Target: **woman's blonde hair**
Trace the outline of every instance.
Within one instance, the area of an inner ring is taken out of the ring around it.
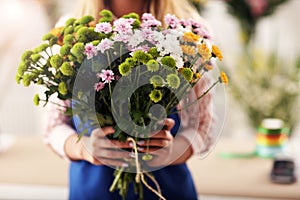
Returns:
[[[152,13],[158,20],[163,21],[163,18],[166,13],[175,14],[177,17],[186,19],[188,18],[192,18],[198,21],[204,25],[208,30],[209,28],[206,22],[200,16],[195,8],[186,0],[145,0],[145,3],[149,3],[149,8],[148,12]],[[99,18],[99,11],[107,7],[106,3],[110,0],[80,0],[75,13],[76,17],[80,17],[86,15],[92,15],[96,20],[96,22]],[[211,32],[210,30],[207,31]]]

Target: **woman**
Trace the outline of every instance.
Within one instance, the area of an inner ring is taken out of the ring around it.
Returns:
[[[113,175],[114,169],[108,166],[120,166],[127,167],[126,159],[133,156],[128,152],[122,151],[117,151],[117,149],[124,148],[132,148],[132,143],[128,142],[120,142],[106,139],[103,134],[107,136],[114,133],[113,127],[105,127],[101,129],[94,129],[89,137],[85,137],[81,142],[77,142],[78,137],[73,127],[71,119],[63,115],[58,109],[53,107],[50,113],[48,123],[48,128],[45,137],[47,143],[56,153],[65,158],[71,160],[70,173],[70,199],[77,199],[81,200],[88,199],[102,199],[106,200],[113,199],[120,199],[118,192],[109,193],[109,188],[114,178]],[[197,199],[197,195],[191,175],[185,163],[192,155],[198,155],[207,151],[211,144],[211,138],[209,134],[211,119],[211,96],[207,95],[199,101],[197,107],[198,112],[194,112],[190,109],[183,110],[180,116],[176,114],[170,115],[164,122],[164,128],[150,138],[149,142],[142,141],[138,142],[138,149],[141,153],[146,151],[146,144],[150,145],[150,152],[153,156],[153,159],[147,161],[147,165],[157,169],[153,174],[158,182],[162,190],[162,195],[167,199],[175,199],[188,200]],[[141,15],[146,12],[150,12],[158,19],[162,21],[165,14],[169,13],[174,14],[180,18],[193,18],[196,20],[202,20],[195,10],[190,6],[186,0],[134,0],[82,0],[78,8],[77,17],[89,14],[93,15],[97,20],[99,11],[104,8],[111,10],[116,18],[133,11]],[[202,80],[194,88],[195,96],[200,96],[207,84]],[[155,194],[146,188],[144,188],[144,198],[150,200],[158,198]],[[134,194],[132,186],[130,187],[127,199],[131,200],[139,198]],[[83,141],[89,141],[91,149],[87,150]],[[69,106],[67,101],[60,103]]]

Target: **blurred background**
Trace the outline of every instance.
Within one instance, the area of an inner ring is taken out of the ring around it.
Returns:
[[[299,18],[300,0],[190,0],[208,22],[214,32],[213,40],[223,52],[224,60],[217,65],[229,74],[230,83],[216,99],[217,130],[221,135],[213,151],[204,159],[195,159],[190,162],[200,194],[204,194],[203,199],[246,199],[250,198],[263,199],[300,199],[300,183],[285,186],[270,183],[269,176],[273,159],[265,158],[235,158],[235,153],[247,155],[255,150],[257,143],[256,138],[257,128],[265,118],[276,118],[281,119],[286,127],[290,128],[284,147],[299,167],[300,148],[296,146],[300,140],[299,115],[300,71],[300,33]],[[67,176],[68,166],[66,161],[55,156],[42,142],[45,120],[45,109],[33,105],[33,95],[43,89],[32,86],[27,88],[16,84],[14,79],[21,56],[25,50],[33,48],[39,44],[42,36],[52,28],[62,15],[71,14],[77,1],[67,0],[63,1],[55,0],[0,0],[0,98],[0,199],[67,199]],[[231,159],[222,159],[219,152],[232,152]],[[231,187],[225,189],[229,181],[235,181]],[[226,170],[234,171],[238,174],[230,173]],[[278,191],[271,195],[269,191]],[[238,168],[243,171],[237,172]]]

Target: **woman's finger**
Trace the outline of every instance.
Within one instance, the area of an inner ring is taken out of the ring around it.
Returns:
[[[163,139],[161,138],[155,139],[152,138],[148,140],[141,140],[137,142],[138,146],[141,147],[148,147],[146,146],[153,147],[157,147],[161,148],[169,145],[172,141],[171,139]]]
[[[112,159],[128,159],[133,157],[132,153],[122,150],[106,149],[94,149],[92,153],[93,156],[100,160],[103,158]]]
[[[98,128],[93,130],[91,135],[95,137],[104,137],[108,135],[113,134],[115,131],[112,126],[106,126],[108,127]]]

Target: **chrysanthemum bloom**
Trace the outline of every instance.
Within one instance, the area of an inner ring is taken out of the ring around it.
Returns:
[[[150,82],[153,86],[154,88],[163,86],[164,85],[164,81],[162,77],[158,75],[155,75],[150,78]]]
[[[99,83],[95,83],[94,88],[96,92],[97,90],[97,92],[101,90],[105,87],[105,83],[101,82],[97,82]]]
[[[153,90],[152,90],[150,94],[149,95],[149,96],[152,101],[156,103],[160,101],[162,98],[162,92],[159,90],[155,89]]]
[[[223,58],[223,57],[222,53],[217,46],[213,45],[212,48],[212,53],[214,57],[217,57],[221,62]]]
[[[212,55],[210,50],[209,49],[206,45],[207,44],[199,44],[198,47],[198,53],[200,54],[204,61],[208,61],[210,59],[211,55]]]
[[[119,65],[119,71],[122,76],[126,76],[130,74],[132,68],[131,65],[126,62],[125,62]]]
[[[102,53],[104,53],[106,49],[107,50],[109,49],[113,46],[114,42],[107,38],[106,38],[102,40],[101,41],[97,46],[96,48]]]
[[[183,39],[185,42],[198,42],[200,38],[200,36],[195,34],[192,32],[184,32]]]
[[[222,71],[219,78],[220,83],[228,84],[228,78],[225,72],[223,71]]]
[[[190,82],[192,80],[193,76],[193,74],[194,74],[190,68],[182,68],[181,71],[182,76],[188,81]]]
[[[190,56],[194,56],[196,52],[195,51],[195,50],[192,46],[188,45],[181,45],[181,46],[183,53]]]
[[[180,80],[178,76],[179,75],[173,74],[168,74],[166,80],[167,80],[167,84],[170,85],[168,86],[174,89],[177,89],[180,85]]]
[[[84,53],[87,55],[87,59],[91,59],[92,57],[97,55],[97,48],[91,43],[89,43],[85,45],[85,49]]]
[[[167,14],[164,18],[164,20],[168,27],[169,26],[171,28],[176,29],[179,23],[179,21],[177,17],[175,15]]]
[[[115,80],[113,71],[109,70],[102,70],[100,74],[99,72],[97,75],[98,78],[101,78],[104,83],[111,83],[113,79],[114,80]]]
[[[159,64],[156,60],[152,59],[148,61],[146,65],[147,65],[147,70],[151,72],[155,72],[159,70]]]
[[[112,32],[112,27],[110,23],[106,22],[104,22],[96,24],[96,26],[94,30],[96,31],[94,32],[98,32],[107,34],[111,32]]]

